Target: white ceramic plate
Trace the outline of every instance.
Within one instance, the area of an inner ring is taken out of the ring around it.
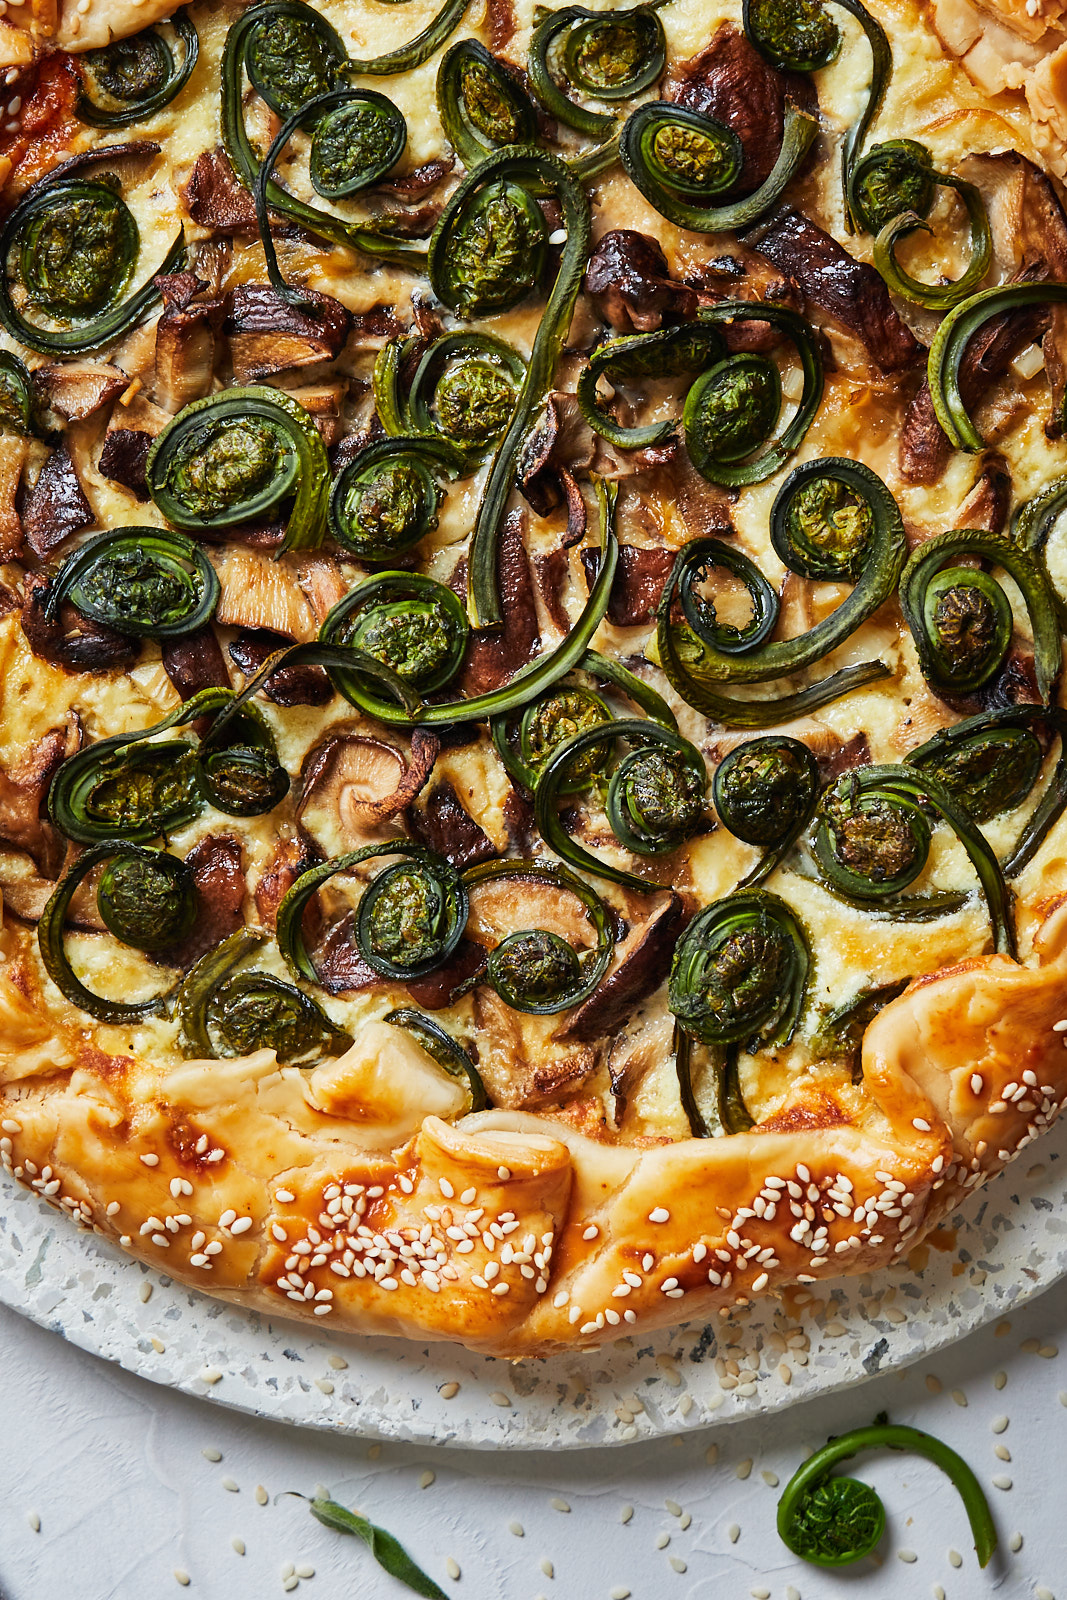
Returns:
[[[685,1327],[644,1340],[628,1338],[597,1353],[513,1365],[448,1346],[340,1336],[237,1309],[184,1288],[129,1259],[5,1178],[0,1197],[0,1300],[82,1348],[153,1381],[279,1421],[374,1437],[490,1448],[588,1447],[726,1423],[846,1387],[928,1355],[1049,1287],[1067,1271],[1067,1119],[965,1205],[938,1239],[943,1248],[920,1246],[909,1264],[874,1276],[836,1282],[805,1307],[771,1300],[728,1322]]]

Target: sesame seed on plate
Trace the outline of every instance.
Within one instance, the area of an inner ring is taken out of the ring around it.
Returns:
[[[1023,1538],[1022,1534],[1018,1532],[1014,1532],[1010,1537],[1009,1542],[1009,1547],[1012,1553],[1018,1553],[1021,1549],[1023,1545]]]
[[[991,1428],[994,1434],[1001,1434],[1006,1431],[1009,1425],[1009,1418],[1005,1415],[1000,1415],[992,1421]]]
[[[450,1556],[446,1559],[445,1568],[447,1575],[454,1580],[458,1580],[461,1575],[461,1570],[454,1558]]]
[[[631,1590],[624,1586],[617,1586],[610,1591],[610,1600],[630,1600]]]
[[[746,1458],[737,1464],[735,1471],[735,1476],[740,1480],[746,1480],[750,1476],[753,1465],[753,1458]]]
[[[547,1558],[541,1558],[539,1565],[543,1575],[551,1579],[554,1577],[554,1567],[552,1562]]]
[[[950,1564],[953,1568],[961,1568],[963,1559],[962,1556],[956,1549],[950,1548],[947,1553],[947,1557]]]
[[[622,1507],[620,1518],[621,1524],[627,1524],[631,1521],[634,1514],[634,1508],[632,1504],[627,1504]]]
[[[669,1563],[673,1571],[679,1574],[685,1574],[687,1570],[687,1564],[683,1559],[677,1556],[670,1556]]]
[[[738,1524],[734,1523],[727,1528],[727,1536],[731,1543],[736,1544],[739,1538],[741,1530]]]
[[[919,1559],[916,1551],[909,1549],[902,1549],[897,1552],[898,1559],[905,1563],[910,1564],[914,1563]]]
[[[917,1118],[912,1119],[912,1126],[919,1131],[924,1132],[931,1132],[931,1125],[924,1118]]]
[[[315,1577],[315,1568],[309,1564],[300,1564],[295,1569],[295,1576],[300,1579],[306,1580]]]
[[[268,1493],[264,1486],[258,1484],[254,1493],[255,1501],[261,1506],[267,1506],[269,1498]]]
[[[419,1489],[425,1489],[432,1485],[435,1481],[436,1473],[431,1469],[426,1469],[421,1475],[419,1481]]]
[[[243,1557],[246,1553],[246,1546],[244,1541],[238,1537],[234,1537],[231,1541],[231,1545],[236,1554]]]
[[[27,1522],[33,1532],[39,1532],[41,1528],[41,1518],[37,1512],[31,1510],[27,1515]]]
[[[992,1483],[994,1487],[1000,1490],[1006,1491],[1012,1489],[1012,1479],[1006,1475],[997,1475],[992,1478]]]
[[[551,1507],[558,1512],[564,1513],[568,1513],[572,1510],[570,1504],[560,1497],[553,1497],[550,1501]]]
[[[189,1574],[183,1569],[176,1567],[173,1571],[173,1575],[177,1583],[181,1586],[186,1587],[190,1585],[191,1581]]]

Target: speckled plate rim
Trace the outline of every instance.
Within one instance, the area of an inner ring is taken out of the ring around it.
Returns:
[[[1067,1273],[1067,1119],[967,1203],[952,1218],[956,1247],[943,1251],[921,1246],[927,1258],[920,1271],[907,1264],[878,1275],[834,1281],[803,1311],[769,1299],[725,1323],[686,1326],[647,1339],[628,1338],[597,1352],[512,1364],[447,1345],[342,1336],[244,1310],[176,1284],[69,1222],[6,1176],[0,1195],[0,1301],[87,1352],[172,1389],[274,1421],[377,1439],[474,1448],[585,1448],[624,1443],[745,1420],[864,1382],[868,1377],[921,1360],[1048,1289]]]

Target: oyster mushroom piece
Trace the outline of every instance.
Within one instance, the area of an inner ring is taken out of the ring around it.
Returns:
[[[593,994],[577,1009],[557,1038],[590,1043],[618,1032],[641,1003],[648,999],[666,978],[677,941],[688,919],[682,898],[672,891],[664,904],[652,913],[646,921],[633,928],[616,950],[613,964]]]
[[[82,421],[119,396],[128,387],[129,377],[115,365],[90,361],[67,361],[49,364],[39,368],[33,374],[34,391],[39,401],[59,417],[71,422]]]
[[[312,838],[327,845],[330,853],[356,847],[402,812],[410,804],[431,774],[440,746],[436,735],[417,728],[411,738],[410,761],[399,748],[379,739],[356,733],[333,734],[312,750],[305,759],[301,775],[301,792],[295,819]]]
[[[294,640],[308,641],[314,638],[318,630],[311,608],[292,568],[286,563],[256,550],[231,546],[216,565],[222,592],[215,616],[218,623],[243,629],[264,630]]]

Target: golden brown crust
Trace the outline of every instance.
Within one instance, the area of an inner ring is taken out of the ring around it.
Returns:
[[[511,1358],[607,1342],[635,1323],[646,1330],[709,1314],[785,1286],[886,1267],[1052,1122],[1067,1091],[1067,1054],[1057,1031],[1067,974],[1067,905],[1051,913],[1039,933],[1032,967],[987,955],[919,980],[878,1016],[863,1041],[865,1115],[825,1126],[648,1147],[608,1147],[561,1123],[519,1112],[489,1111],[452,1125],[431,1115],[391,1154],[381,1153],[381,1127],[318,1109],[337,1088],[335,1063],[310,1075],[277,1066],[270,1051],[237,1061],[190,1062],[169,1072],[130,1058],[106,1056],[74,1034],[55,1034],[39,994],[15,966],[0,974],[0,1157],[8,1170],[74,1219],[191,1286],[278,1314],[322,1318],[348,1331],[440,1338]]]

